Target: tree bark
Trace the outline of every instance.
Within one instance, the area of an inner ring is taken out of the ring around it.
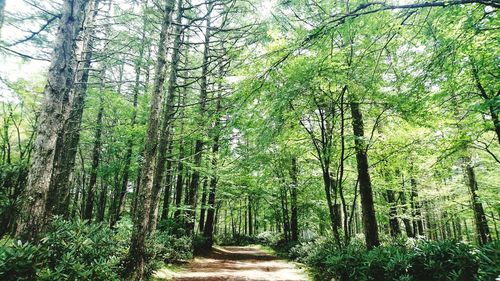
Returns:
[[[165,166],[167,159],[167,152],[169,144],[170,134],[171,129],[170,127],[174,113],[173,110],[173,105],[175,97],[175,92],[177,88],[177,74],[180,61],[180,54],[182,41],[182,25],[183,9],[179,8],[175,20],[176,24],[173,33],[175,37],[174,37],[169,78],[167,94],[167,99],[163,109],[163,121],[160,133],[160,139],[158,151],[158,158],[156,164],[153,181],[152,195],[153,199],[150,210],[149,231],[153,231],[156,229],[157,215],[157,211],[162,183],[165,173]],[[183,7],[183,0],[177,0],[177,7]]]
[[[58,136],[54,159],[54,168],[52,175],[51,184],[49,190],[49,198],[47,205],[52,208],[51,213],[68,217],[69,200],[73,170],[75,165],[76,155],[80,138],[80,129],[87,92],[89,76],[92,60],[94,54],[95,30],[95,22],[99,9],[100,0],[94,0],[92,5],[89,6],[90,10],[87,15],[83,37],[83,46],[80,53],[80,60],[83,65],[78,65],[75,79],[76,83],[72,95],[71,108],[63,126],[63,133]]]
[[[200,170],[202,161],[203,147],[204,145],[203,140],[203,136],[199,136],[196,140],[195,144],[194,159],[194,168],[192,172],[189,193],[188,202],[189,208],[187,212],[187,228],[189,234],[193,234],[194,232],[197,197],[197,194],[200,176]],[[203,124],[206,113],[206,109],[207,91],[210,48],[210,37],[211,19],[210,14],[213,8],[211,1],[208,5],[208,12],[206,18],[206,25],[204,43],[204,50],[202,64],[202,74],[200,83],[199,112],[200,123]],[[203,133],[204,128],[200,129]]]
[[[421,211],[421,205],[419,201],[418,203],[418,198],[417,183],[416,181],[414,178],[410,179],[411,193],[411,204],[413,215],[413,226],[414,234],[423,236],[425,235],[424,230],[424,226]]]
[[[200,210],[200,215],[199,222],[198,224],[200,233],[203,233],[205,221],[205,216],[207,196],[207,190],[208,180],[206,177],[203,182],[202,194]]]
[[[2,38],[1,35],[1,33],[4,21],[4,15],[6,0],[0,0],[0,39]]]
[[[212,174],[210,178],[210,185],[208,201],[207,208],[207,215],[203,233],[203,235],[206,239],[207,246],[210,247],[213,245],[214,221],[215,215],[215,206],[217,186],[217,174],[218,160],[219,144],[221,125],[221,120],[217,119],[216,123],[214,124],[213,131],[214,133],[212,149],[212,155],[211,166]],[[216,114],[219,115],[221,111],[221,93],[219,92],[217,97]],[[231,222],[233,237],[235,233],[234,230],[233,211],[231,206]]]
[[[292,181],[290,196],[291,198],[291,235],[291,241],[298,241],[298,208],[297,204],[298,186],[298,171],[297,158],[292,156],[291,163],[291,170],[290,174]]]
[[[98,168],[100,160],[101,145],[102,129],[102,122],[104,111],[104,106],[103,101],[101,96],[100,101],[100,105],[96,120],[96,129],[94,139],[94,143],[92,155],[92,161],[90,175],[89,183],[87,191],[87,195],[84,214],[83,219],[91,221],[92,220],[94,203],[95,190],[96,181],[97,183]]]
[[[476,227],[476,233],[477,239],[479,244],[483,245],[491,241],[490,233],[484,209],[480,199],[477,193],[478,188],[475,174],[474,169],[471,163],[471,159],[466,157],[465,162],[465,166],[467,181],[471,198],[471,202],[474,214],[475,223]]]
[[[380,245],[378,233],[378,228],[375,213],[373,194],[369,172],[368,159],[366,150],[367,150],[364,138],[364,131],[362,115],[359,107],[359,103],[350,101],[350,103],[354,136],[359,186],[364,230],[367,249],[370,250]]]
[[[401,235],[401,231],[399,223],[397,217],[398,219],[397,210],[397,204],[394,192],[394,191],[390,189],[386,190],[386,197],[387,201],[389,204],[389,218],[390,234],[392,237],[396,237]]]
[[[125,198],[127,192],[127,188],[129,183],[130,171],[130,166],[132,162],[133,146],[133,138],[129,138],[127,141],[127,149],[121,182],[120,190],[115,190],[112,203],[110,215],[110,227],[113,229],[116,223],[120,218],[124,206]],[[133,90],[133,111],[131,121],[131,129],[134,129],[137,123],[137,115],[138,99],[140,91],[141,82],[140,79],[143,66],[144,55],[146,40],[146,33],[145,31],[147,23],[147,17],[144,17],[142,37],[139,46],[138,58],[134,65],[135,78]],[[143,8],[143,14],[145,14],[147,10],[147,5],[148,1],[145,1]]]
[[[155,160],[157,153],[160,106],[162,102],[162,91],[165,78],[166,49],[167,45],[168,29],[172,20],[172,13],[175,4],[175,0],[166,0],[163,11],[164,13],[161,28],[157,62],[155,72],[155,78],[150,106],[150,113],[145,141],[141,171],[140,177],[141,177],[139,190],[137,204],[134,214],[134,226],[126,266],[126,277],[130,280],[144,280],[145,276],[146,257],[145,250],[145,240],[148,233],[149,219],[149,213],[151,205],[151,199],[153,179],[152,180],[155,164]],[[179,5],[178,9],[183,9]]]
[[[83,0],[65,0],[62,7],[62,11],[48,75],[47,83],[44,90],[44,97],[41,107],[41,112],[38,118],[37,135],[33,151],[27,185],[24,195],[16,232],[17,237],[24,240],[38,240],[40,233],[44,231],[47,221],[51,214],[46,212],[46,205],[53,168],[56,143],[58,135],[63,134],[62,127],[64,117],[69,110],[70,92],[74,83],[76,65],[75,52],[75,40],[78,36],[84,15],[85,8],[88,2]]]

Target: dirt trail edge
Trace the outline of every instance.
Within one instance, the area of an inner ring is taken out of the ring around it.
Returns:
[[[265,253],[257,247],[251,246],[245,247],[227,246],[225,247],[216,247],[211,252],[199,257],[196,257],[183,271],[174,273],[166,270],[160,270],[156,272],[154,277],[161,280],[190,281],[195,281],[199,280],[208,281],[231,280],[233,281],[248,280],[254,281],[259,280],[294,281],[305,281],[309,280],[304,270],[299,268],[294,264]]]

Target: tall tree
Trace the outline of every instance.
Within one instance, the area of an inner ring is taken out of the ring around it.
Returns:
[[[350,104],[354,137],[359,185],[363,222],[366,245],[369,250],[380,245],[378,233],[378,228],[375,213],[373,194],[369,169],[367,153],[367,147],[365,141],[363,119],[358,102],[351,101]]]
[[[89,1],[77,0],[64,0],[62,8],[62,14],[60,20],[50,67],[48,73],[47,84],[44,90],[44,99],[42,103],[42,110],[38,118],[37,133],[26,190],[25,189],[23,203],[21,207],[16,234],[19,238],[29,240],[37,240],[40,234],[45,228],[50,215],[46,211],[46,205],[54,163],[54,155],[56,148],[57,136],[63,134],[64,117],[69,109],[70,93],[73,86],[76,67],[76,39],[80,31],[86,6]]]
[[[150,107],[150,114],[148,122],[147,131],[144,147],[143,158],[140,175],[141,179],[138,194],[138,200],[136,209],[134,213],[134,226],[126,265],[127,271],[127,278],[130,280],[144,280],[146,263],[145,242],[148,231],[153,179],[153,173],[157,154],[158,138],[158,131],[160,120],[160,107],[163,99],[162,90],[165,77],[165,71],[168,30],[172,20],[172,15],[175,5],[175,0],[166,0],[163,9],[162,20],[154,82]],[[178,10],[182,10],[182,6],[178,6]]]

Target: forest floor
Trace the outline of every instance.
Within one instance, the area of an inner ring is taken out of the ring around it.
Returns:
[[[258,280],[295,281],[305,281],[309,279],[305,270],[301,268],[298,264],[286,261],[264,251],[257,246],[248,246],[244,247],[234,246],[226,246],[222,247],[216,247],[211,251],[197,257],[185,267],[177,272],[165,268],[156,272],[154,276],[155,280],[196,281],[200,280],[209,281],[232,280],[232,281],[249,280],[254,281]]]

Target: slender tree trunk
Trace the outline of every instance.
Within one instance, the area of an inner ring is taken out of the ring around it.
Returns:
[[[298,208],[297,204],[298,186],[298,171],[297,158],[292,156],[291,163],[291,173],[290,173],[292,181],[290,196],[291,198],[291,241],[298,241]]]
[[[179,156],[177,169],[177,177],[175,191],[175,203],[176,209],[174,213],[174,219],[176,223],[176,227],[180,227],[183,223],[183,219],[181,217],[182,213],[182,209],[183,187],[183,179],[184,167],[183,163],[184,153],[184,142],[181,138],[179,145]],[[183,126],[181,124],[181,133]]]
[[[490,234],[484,209],[480,199],[477,193],[478,188],[475,173],[470,158],[464,158],[467,181],[468,186],[471,197],[471,202],[474,214],[475,223],[476,227],[476,232],[478,243],[482,245],[491,242]]]
[[[203,182],[202,194],[200,210],[199,226],[199,232],[202,233],[203,233],[204,226],[205,220],[205,216],[207,196],[207,190],[208,180],[206,177],[205,180]]]
[[[170,205],[170,199],[172,195],[172,189],[173,179],[172,172],[173,166],[172,168],[173,163],[172,159],[168,159],[167,161],[166,168],[165,183],[164,194],[162,210],[161,217],[162,220],[167,220],[168,218],[169,211]],[[168,155],[172,156],[173,142],[171,139],[169,142]]]
[[[83,218],[90,221],[92,220],[93,210],[94,205],[95,187],[97,180],[98,167],[99,165],[101,148],[102,126],[102,122],[104,111],[104,106],[102,97],[101,96],[99,109],[96,120],[96,129],[94,139],[94,143],[92,155],[92,163],[91,167],[89,183],[87,191],[87,195],[84,214]]]
[[[397,212],[397,204],[394,192],[394,191],[390,189],[386,190],[386,197],[387,201],[389,204],[389,218],[390,234],[392,237],[396,237],[401,235],[401,231],[399,223],[397,217],[398,217]]]
[[[405,192],[404,190],[400,192],[399,196],[401,201],[403,216],[403,222],[405,229],[405,231],[408,237],[415,237],[410,219],[407,217],[409,216],[406,198]]]
[[[367,249],[371,250],[373,248],[380,245],[378,234],[378,230],[377,221],[375,216],[375,212],[371,182],[369,171],[368,159],[366,150],[367,150],[364,138],[364,132],[362,114],[359,108],[359,103],[355,102],[350,102],[353,129],[355,140],[355,146],[357,165],[359,184],[359,189],[361,201],[361,205],[365,238]]]
[[[16,236],[24,240],[38,240],[40,233],[44,231],[47,220],[51,216],[46,207],[53,167],[57,136],[63,134],[64,117],[69,110],[70,92],[73,86],[76,66],[75,51],[75,40],[78,36],[84,15],[85,8],[88,1],[78,0],[65,0],[63,3],[60,21],[48,74],[48,79],[44,92],[44,98],[41,106],[42,110],[38,118],[37,135],[34,146],[27,186],[25,190],[16,232]]]
[[[197,197],[198,186],[200,177],[200,173],[199,169],[201,168],[203,147],[204,145],[203,140],[203,136],[201,136],[196,139],[194,157],[194,168],[192,172],[188,201],[189,209],[187,213],[187,220],[188,222],[187,227],[188,233],[193,234],[194,232]],[[209,66],[210,44],[210,37],[211,19],[210,14],[213,8],[212,3],[208,4],[208,12],[206,18],[206,26],[204,42],[204,50],[202,64],[202,74],[200,84],[199,109],[199,113],[200,123],[203,124],[206,113],[206,105],[208,85],[208,72]],[[206,131],[202,127],[201,132]]]
[[[127,140],[127,149],[123,171],[123,175],[121,181],[121,185],[119,190],[115,190],[110,215],[110,227],[113,228],[118,220],[120,219],[124,204],[130,177],[130,166],[132,162],[133,146],[133,139],[132,137]],[[133,111],[131,121],[131,129],[134,129],[137,123],[137,115],[138,99],[140,91],[141,83],[140,79],[143,67],[144,52],[145,50],[144,46],[146,43],[146,34],[145,30],[147,23],[147,17],[144,17],[142,35],[139,47],[138,59],[136,61],[134,66],[135,78],[133,90]],[[143,14],[146,13],[148,1],[146,0],[143,6]]]
[[[168,29],[172,20],[172,13],[175,4],[175,0],[166,0],[165,3],[159,43],[158,56],[155,72],[155,78],[150,107],[150,114],[144,148],[140,177],[140,185],[138,195],[137,205],[134,214],[134,226],[126,266],[127,271],[126,274],[128,280],[145,280],[145,274],[146,258],[145,251],[145,241],[148,231],[153,179],[153,173],[155,165],[155,159],[157,155],[159,119],[160,119],[160,106],[162,102],[162,89],[165,78],[166,50],[167,45]],[[178,9],[183,9],[179,5]]]
[[[150,211],[150,220],[149,231],[153,231],[156,229],[157,215],[157,210],[159,202],[161,187],[165,172],[165,166],[167,158],[167,152],[169,144],[170,134],[171,129],[170,127],[173,116],[173,105],[175,97],[175,92],[177,88],[177,74],[180,61],[180,56],[182,40],[182,25],[183,9],[179,8],[177,13],[175,21],[176,24],[173,32],[175,37],[174,38],[171,60],[170,71],[167,94],[167,99],[163,109],[163,121],[160,133],[160,139],[158,151],[158,158],[156,164],[153,181],[153,186],[152,195],[153,199]],[[183,3],[183,0],[177,0],[177,7],[182,7]]]
[[[4,21],[4,12],[5,8],[6,0],[0,0],[0,39],[2,38],[1,35],[1,33]]]
[[[252,208],[252,201],[250,195],[248,198],[247,214],[248,218],[248,235],[252,236],[253,234],[253,225]]]
[[[207,241],[207,246],[210,247],[213,245],[214,221],[215,211],[215,207],[217,184],[218,153],[219,151],[219,142],[221,126],[221,121],[219,118],[214,125],[213,130],[214,133],[212,149],[212,155],[211,166],[212,174],[210,178],[210,185],[207,208],[207,215],[205,224],[203,234]],[[216,114],[219,115],[222,109],[221,104],[221,93],[219,92],[217,97]],[[234,237],[234,226],[232,206],[231,207],[231,224]]]
[[[107,183],[102,180],[101,181],[101,189],[97,206],[96,222],[100,222],[104,221],[106,207],[107,201],[108,186]],[[116,178],[115,180],[115,184],[116,184],[118,180]]]
[[[418,202],[418,197],[417,184],[416,180],[413,177],[411,180],[410,178],[411,192],[411,204],[413,215],[413,224],[414,234],[423,236],[425,235],[424,230],[423,218],[422,218],[420,202]]]

